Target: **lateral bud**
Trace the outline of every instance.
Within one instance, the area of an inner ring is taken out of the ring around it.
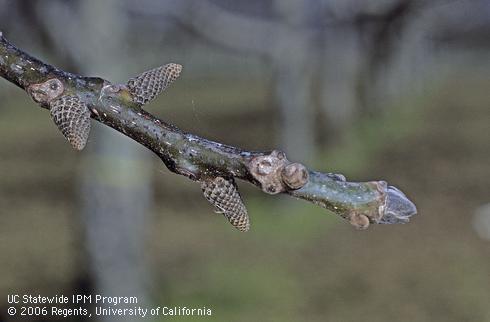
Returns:
[[[299,163],[292,163],[285,166],[281,173],[283,182],[287,185],[290,189],[295,190],[302,188],[308,181],[309,177],[308,171],[304,165]]]
[[[366,215],[357,213],[351,213],[348,218],[351,225],[353,225],[356,229],[360,230],[364,230],[368,228],[370,224],[370,220],[369,219]]]
[[[263,191],[270,194],[277,194],[289,190],[295,190],[301,188],[308,182],[309,175],[305,166],[299,163],[292,163],[288,161],[283,151],[274,150],[270,154],[258,156],[252,159],[248,164],[248,168],[253,177],[260,183]]]

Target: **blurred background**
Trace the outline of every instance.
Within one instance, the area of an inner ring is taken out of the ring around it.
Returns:
[[[138,296],[141,305],[204,307],[213,309],[212,321],[490,321],[490,3],[486,0],[267,0],[230,1],[222,0],[141,1],[91,0],[0,0],[0,31],[18,47],[65,70],[125,83],[127,79],[145,70],[173,61],[184,66],[182,77],[146,109],[185,130],[217,141],[251,150],[283,148],[292,161],[302,161],[319,171],[344,173],[350,181],[383,179],[403,190],[418,205],[419,213],[409,225],[372,227],[361,233],[324,209],[286,197],[265,195],[247,183],[238,183],[252,219],[252,230],[244,235],[233,229],[202,197],[198,184],[169,172],[156,156],[118,133],[95,122],[86,150],[74,152],[51,122],[49,115],[12,84],[0,79],[0,299],[10,294],[94,294]],[[8,320],[6,300],[0,301],[0,321]],[[195,321],[201,318],[180,316],[168,320]],[[58,321],[39,317],[29,321]]]

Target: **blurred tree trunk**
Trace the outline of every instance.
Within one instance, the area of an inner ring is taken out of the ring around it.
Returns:
[[[359,34],[354,25],[344,25],[346,26],[333,27],[324,29],[322,38],[323,48],[320,52],[319,68],[321,81],[320,92],[320,106],[326,117],[326,132],[333,138],[328,141],[339,140],[344,132],[352,127],[352,124],[359,109],[359,94],[358,89],[360,78],[360,68],[363,62]]]
[[[314,58],[315,54],[312,36],[306,28],[312,16],[311,11],[311,1],[275,0],[274,5],[275,12],[281,19],[284,26],[280,33],[273,35],[271,41],[274,46],[271,59],[275,67],[276,97],[280,111],[280,131],[281,135],[278,143],[279,147],[285,150],[292,159],[302,159],[307,162],[313,160],[315,156],[315,145],[314,112],[311,97],[313,84]]]
[[[81,180],[82,221],[85,225],[86,235],[86,248],[89,259],[88,268],[93,275],[97,292],[109,296],[137,296],[140,303],[148,303],[146,291],[149,277],[144,250],[145,231],[148,227],[150,210],[152,205],[149,155],[146,150],[117,132],[93,122],[93,127],[87,148]],[[45,22],[50,30],[55,34],[53,38],[65,54],[70,55],[77,64],[82,74],[95,76],[103,74],[115,82],[124,82],[128,77],[126,68],[120,68],[129,58],[126,54],[129,47],[126,35],[129,25],[124,9],[117,0],[98,1],[94,0],[87,0],[76,3],[44,2],[39,8],[47,17]],[[130,317],[121,318],[117,317],[118,321],[133,321]],[[109,317],[104,317],[103,321],[114,321]]]
[[[147,152],[119,133],[100,126],[92,134],[92,147],[85,163],[82,186],[82,194],[84,198],[83,217],[86,222],[88,250],[98,292],[112,296],[137,296],[140,303],[147,303],[146,292],[148,270],[145,264],[144,245],[151,204],[151,189],[150,166]],[[125,14],[116,0],[86,0],[81,2],[82,15],[86,25],[85,35],[91,52],[83,65],[89,68],[85,70],[90,74],[104,73],[111,79],[120,81],[128,78],[127,71],[119,67],[129,59],[125,54],[127,46],[126,35],[128,24]],[[132,317],[125,317],[121,320],[132,321]],[[117,319],[105,317],[105,321]]]

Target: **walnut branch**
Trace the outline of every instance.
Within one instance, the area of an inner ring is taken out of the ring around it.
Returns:
[[[357,228],[364,229],[371,223],[406,223],[416,212],[415,206],[400,190],[387,185],[386,181],[356,182],[347,182],[342,175],[312,171],[301,164],[288,161],[284,153],[276,150],[269,152],[252,152],[211,141],[183,131],[155,117],[142,109],[141,100],[125,85],[114,85],[102,78],[81,76],[63,71],[30,56],[7,41],[0,32],[0,76],[22,88],[43,108],[50,109],[50,104],[55,98],[61,96],[75,98],[85,105],[91,118],[113,128],[145,146],[159,156],[169,170],[201,183],[212,178],[222,177],[231,180],[235,178],[250,182],[269,194],[286,193],[294,197],[306,200],[328,209],[344,218]],[[75,145],[71,142],[74,147],[81,149],[84,145]],[[48,86],[48,90],[40,91]]]

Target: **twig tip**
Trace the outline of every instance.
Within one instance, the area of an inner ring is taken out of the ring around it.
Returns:
[[[387,194],[385,203],[383,207],[383,216],[379,222],[381,224],[389,224],[408,223],[411,217],[417,214],[417,209],[414,203],[406,197],[404,193],[395,187],[389,185],[387,189]]]

